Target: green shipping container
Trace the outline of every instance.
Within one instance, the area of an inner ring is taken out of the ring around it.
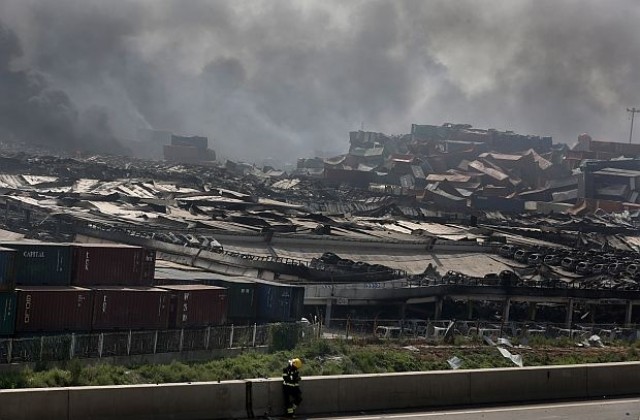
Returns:
[[[71,281],[72,256],[70,244],[56,243],[45,243],[37,242],[23,241],[19,242],[4,243],[0,244],[3,247],[16,250],[15,261],[15,281],[17,285],[30,286],[39,286],[43,285],[58,286],[69,286]]]
[[[16,307],[16,292],[0,292],[0,336],[8,336],[13,335],[15,327]]]
[[[252,281],[239,277],[235,278],[230,276],[217,275],[218,278],[207,282],[209,284],[216,286],[223,287],[228,289],[228,323],[243,323],[249,321],[254,322],[256,315],[256,285]]]

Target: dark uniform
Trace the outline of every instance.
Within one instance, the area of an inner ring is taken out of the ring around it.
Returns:
[[[283,391],[287,416],[293,417],[295,410],[302,400],[301,393],[299,385],[301,378],[300,379],[299,369],[302,365],[301,359],[294,359],[289,361],[288,365],[283,370]]]

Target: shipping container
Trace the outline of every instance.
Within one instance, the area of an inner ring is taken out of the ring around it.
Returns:
[[[154,282],[155,271],[156,261],[156,251],[152,249],[148,249],[144,248],[142,251],[143,255],[142,266],[142,271],[141,278],[139,284],[141,286],[152,286]]]
[[[487,211],[498,211],[506,213],[524,213],[524,200],[512,198],[489,196],[474,196],[472,200],[472,207],[474,210]]]
[[[203,271],[192,267],[176,268],[181,266],[175,264],[171,264],[163,261],[156,267],[155,276],[155,285],[162,285],[191,284],[201,284],[222,287],[227,289],[228,305],[228,310],[227,315],[228,323],[243,324],[249,323],[254,321],[256,317],[255,283],[250,278],[230,276]]]
[[[299,321],[304,315],[304,300],[305,288],[302,286],[291,286],[292,294],[292,298],[291,311],[290,315],[292,320]]]
[[[228,302],[227,293],[227,289],[221,287],[193,284],[191,285],[184,285],[162,286],[162,290],[167,290],[170,294],[169,328],[189,328],[211,326],[224,325],[226,322]]]
[[[118,244],[73,244],[73,254],[72,285],[87,287],[94,286],[109,286],[113,285],[130,286],[150,286],[153,282],[152,271],[150,272],[155,263],[155,252],[134,246]]]
[[[17,304],[15,329],[17,333],[34,332],[44,332],[49,333],[69,331],[90,331],[93,305],[93,292],[87,288],[56,286],[24,286],[16,288],[17,296]]]
[[[228,296],[228,319],[230,323],[241,324],[252,323],[256,318],[257,303],[256,296],[256,285],[251,281],[242,277],[235,278],[230,276],[217,275],[217,278],[205,281],[205,284],[213,285],[226,288]]]
[[[15,287],[15,260],[17,251],[8,248],[4,248],[0,247],[0,291],[12,291]]]
[[[259,321],[268,322],[278,322],[293,321],[292,314],[292,310],[293,294],[291,286],[269,281],[262,280],[254,279],[257,305],[256,306],[256,317]]]
[[[187,136],[171,135],[171,145],[176,146],[193,147],[202,151],[208,149],[208,138],[200,136]]]
[[[16,315],[16,294],[13,290],[9,292],[0,292],[0,335],[7,336],[13,335],[15,327]]]
[[[15,258],[15,281],[17,285],[34,286],[44,285],[59,286],[69,286],[71,278],[71,269],[72,261],[71,248],[69,244],[54,243],[32,242],[23,241],[25,242],[7,242],[0,244],[3,247],[12,249],[16,251]]]
[[[168,329],[169,304],[170,294],[165,290],[149,287],[128,287],[108,286],[108,287],[95,287],[92,329],[97,330],[157,329]]]

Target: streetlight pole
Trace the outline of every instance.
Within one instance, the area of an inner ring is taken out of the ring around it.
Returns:
[[[629,139],[629,142],[631,145],[632,141],[633,127],[634,122],[634,118],[635,114],[640,112],[640,109],[637,109],[634,107],[630,108],[627,108],[627,112],[631,113],[631,123]]]

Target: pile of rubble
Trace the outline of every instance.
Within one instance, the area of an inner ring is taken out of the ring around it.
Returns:
[[[611,211],[640,210],[640,160],[640,146],[594,141],[586,135],[581,135],[578,143],[572,150],[563,144],[553,144],[550,137],[528,136],[509,132],[475,129],[468,125],[446,124],[439,126],[413,124],[410,135],[389,136],[379,133],[358,131],[350,133],[350,149],[348,154],[325,160],[323,178],[331,185],[347,184],[372,191],[413,198],[428,207],[450,212],[479,211],[501,211],[511,213],[531,212],[546,213],[591,211],[597,207]],[[606,161],[590,162],[594,158],[606,158]],[[310,164],[308,160],[301,163],[304,169]]]

